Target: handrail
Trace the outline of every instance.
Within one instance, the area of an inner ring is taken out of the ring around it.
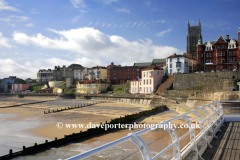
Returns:
[[[216,139],[216,134],[220,129],[223,124],[224,120],[224,116],[223,109],[221,103],[230,102],[240,102],[240,101],[215,101],[199,108],[186,113],[185,113],[171,119],[161,122],[153,127],[142,130],[135,133],[131,133],[127,135],[127,136],[109,143],[93,149],[84,153],[71,157],[65,160],[75,160],[84,159],[88,157],[92,156],[109,148],[124,142],[130,140],[136,144],[140,150],[142,154],[142,158],[145,160],[151,160],[155,159],[165,153],[169,149],[173,146],[173,159],[179,160],[183,159],[191,153],[196,153],[193,155],[201,159],[201,156],[206,149],[206,146],[210,147],[211,147],[210,143],[214,137]],[[161,125],[167,125],[168,123],[181,118],[191,127],[192,122],[187,115],[192,113],[196,115],[199,120],[200,132],[196,137],[195,134],[195,128],[189,127],[189,131],[180,137],[178,137],[174,129],[170,128],[166,128],[170,135],[172,139],[172,143],[160,152],[158,153],[152,158],[148,149],[145,143],[139,136],[152,130],[156,129]],[[190,134],[190,141],[181,151],[180,148],[179,142],[183,139]],[[203,119],[202,115],[198,112],[201,110],[206,114],[206,118]],[[199,143],[205,145],[205,147],[199,149],[198,147]],[[207,125],[205,128],[204,124],[207,120]],[[210,108],[211,114],[210,113],[206,108]],[[232,107],[235,108],[240,108],[240,107]],[[225,107],[228,108],[233,108],[231,107]]]

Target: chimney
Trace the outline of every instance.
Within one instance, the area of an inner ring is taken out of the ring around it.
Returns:
[[[226,38],[227,36],[227,40],[229,40],[229,35],[227,33]]]
[[[176,56],[176,53],[174,53],[174,56]]]

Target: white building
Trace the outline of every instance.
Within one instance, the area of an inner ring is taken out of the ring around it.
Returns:
[[[197,67],[196,69],[196,60],[184,54],[185,55],[180,55],[174,54],[170,56],[166,59],[167,67],[167,71],[169,76],[170,75],[177,73],[190,73],[196,71]]]
[[[83,80],[87,78],[85,77],[87,74],[87,68],[83,68],[85,67],[78,69],[74,69],[74,79],[79,80]]]

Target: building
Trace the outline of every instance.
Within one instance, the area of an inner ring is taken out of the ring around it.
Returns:
[[[125,83],[129,80],[137,79],[141,78],[141,72],[143,68],[147,68],[144,66],[145,67],[135,66],[128,66],[114,65],[113,61],[111,64],[107,66],[107,81],[111,81],[112,84],[120,84]]]
[[[12,93],[22,93],[20,92],[25,91],[29,88],[29,84],[12,84]]]
[[[108,87],[111,85],[105,81],[99,80],[96,81],[92,80],[85,80],[87,81],[82,81],[77,84],[76,87],[76,93],[87,94],[98,94],[102,92],[106,92]]]
[[[85,67],[81,67],[83,68],[74,69],[74,79],[79,80],[85,80],[88,78],[86,77],[88,72],[87,73],[87,68]]]
[[[199,39],[202,39],[201,30],[201,23],[199,19],[199,25],[197,26],[190,26],[189,20],[188,23],[188,28],[187,43],[187,47],[186,49],[188,54],[189,52],[191,55],[196,57],[196,46],[198,42]]]
[[[40,69],[37,74],[37,78],[36,81],[39,82],[44,82],[53,80],[53,70],[49,69],[48,70],[44,69]]]
[[[214,70],[212,71],[232,70],[237,69],[239,68],[240,56],[240,28],[238,30],[238,40],[234,39],[229,39],[229,35],[225,36],[227,37],[225,39],[222,35],[215,41],[210,41],[206,42],[203,44],[201,38],[198,42],[197,47],[197,70],[199,71],[203,71],[208,72]]]
[[[8,89],[8,84],[0,84],[0,93],[6,93]]]
[[[88,68],[87,71],[87,76],[86,76],[88,80],[92,80],[90,79],[97,80],[101,79],[106,80],[107,78],[107,68],[105,67],[99,66],[95,66],[97,67]]]
[[[65,74],[65,78],[74,78],[74,70],[79,69],[84,69],[84,67],[82,65],[78,64],[72,64],[66,68],[65,71],[64,76]]]
[[[16,76],[9,76],[9,78],[3,78],[2,81],[3,84],[9,83],[13,84],[14,83],[14,79],[16,79]]]
[[[54,87],[49,87],[51,88],[40,89],[39,92],[42,93],[53,93]]]
[[[65,79],[65,71],[66,67],[64,64],[63,67],[57,66],[54,67],[53,74],[53,80],[60,81],[64,81]]]
[[[160,85],[164,75],[163,69],[162,71],[158,66],[159,65],[155,65],[146,68],[142,70],[142,78],[138,80],[135,80],[131,81],[131,93],[134,94],[151,94],[156,91],[159,86]]]
[[[192,58],[191,56],[186,54],[181,55],[177,55],[176,53],[167,58],[166,61],[167,65],[167,69],[168,75],[171,75],[177,73],[192,73],[196,71],[197,67],[197,63],[196,59]]]

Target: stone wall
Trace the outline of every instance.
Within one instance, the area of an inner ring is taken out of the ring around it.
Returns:
[[[212,92],[210,91],[232,91],[233,89],[237,89],[237,81],[240,80],[240,72],[238,71],[228,71],[224,72],[213,72],[203,73],[183,74],[176,74],[174,77],[173,85],[173,89],[176,90],[183,89],[195,86],[200,86],[204,87],[201,89],[204,91]]]

